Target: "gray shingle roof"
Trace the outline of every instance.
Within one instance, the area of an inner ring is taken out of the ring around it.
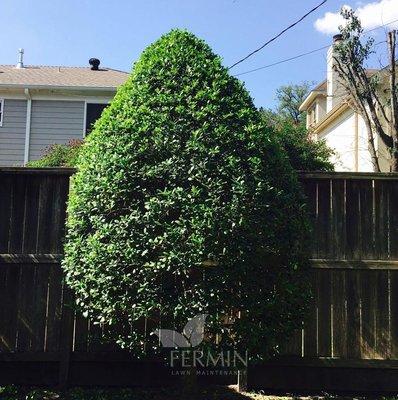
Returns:
[[[108,68],[101,68],[96,71],[92,70],[88,67],[41,66],[33,66],[29,65],[19,69],[12,65],[0,65],[0,86],[18,87],[23,86],[27,87],[32,86],[76,88],[98,88],[115,89],[126,81],[129,73]]]

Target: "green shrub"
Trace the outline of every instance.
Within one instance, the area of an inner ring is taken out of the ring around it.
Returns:
[[[119,344],[139,353],[145,340],[147,349],[155,349],[159,342],[152,336],[145,338],[141,330],[129,328],[148,316],[154,329],[161,316],[162,327],[181,330],[188,318],[200,313],[209,313],[208,329],[220,335],[221,343],[250,350],[253,355],[263,355],[273,351],[292,329],[300,325],[308,295],[304,272],[307,264],[305,242],[307,227],[300,190],[295,174],[271,130],[265,126],[248,93],[237,79],[233,78],[206,44],[187,31],[173,30],[145,50],[128,80],[118,91],[112,103],[104,112],[84,145],[72,186],[68,209],[68,231],[63,264],[68,284],[76,291],[78,305],[96,321],[115,327],[113,334]],[[242,314],[229,331],[224,328],[222,316],[239,309]]]
[[[288,154],[290,162],[294,169],[304,171],[334,171],[334,166],[330,160],[334,152],[323,140],[316,141],[311,138],[307,130],[303,124],[296,125],[290,122],[285,121],[278,127],[277,132],[281,145]]]
[[[29,167],[35,168],[48,167],[76,167],[77,161],[83,141],[81,140],[71,140],[66,144],[55,144],[48,146],[45,150],[43,156],[39,160],[31,161],[26,165]]]
[[[287,117],[283,113],[279,114],[269,109],[260,108],[260,112],[265,123],[271,128],[275,130],[278,141],[287,154],[292,167],[296,170],[303,171],[334,171],[334,166],[330,159],[334,153],[333,149],[327,146],[324,140],[318,140],[316,141],[312,139],[309,132],[306,128],[304,120],[296,124],[292,118]]]

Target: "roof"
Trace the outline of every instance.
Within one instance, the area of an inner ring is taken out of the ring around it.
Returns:
[[[320,83],[313,89],[311,90],[314,91],[321,92],[325,91],[326,93],[327,87],[327,81],[326,79]]]
[[[0,65],[0,87],[28,87],[43,88],[47,87],[88,89],[92,88],[114,90],[119,86],[125,82],[129,73],[108,68],[101,68],[98,70],[93,70],[89,67],[75,67],[53,66],[36,66],[28,65],[23,68],[17,68],[13,65]]]
[[[302,111],[306,111],[311,104],[315,99],[317,97],[320,95],[325,95],[327,91],[327,80],[324,80],[312,89],[304,100],[300,106],[299,110]],[[366,69],[365,71],[367,76],[370,77],[380,71],[381,70],[375,69]]]
[[[313,89],[311,90],[300,106],[299,110],[302,111],[306,111],[308,107],[318,95],[326,95],[327,89],[327,80],[324,80]]]

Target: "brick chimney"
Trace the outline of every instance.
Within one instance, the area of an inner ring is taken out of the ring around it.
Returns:
[[[329,49],[327,55],[327,111],[328,112],[339,103],[342,99],[343,89],[339,83],[339,76],[335,68],[335,62],[334,57],[335,45],[342,41],[342,34],[338,34],[333,37],[333,44]]]

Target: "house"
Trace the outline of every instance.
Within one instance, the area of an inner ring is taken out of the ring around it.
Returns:
[[[47,146],[56,143],[62,144],[72,139],[82,139],[89,131],[92,124],[100,115],[102,111],[114,96],[118,87],[126,81],[128,73],[108,68],[100,68],[98,59],[90,59],[90,65],[86,67],[42,66],[23,65],[23,49],[20,49],[19,61],[17,65],[0,65],[0,166],[19,166],[39,158]]]
[[[312,90],[301,105],[300,110],[306,112],[306,122],[307,128],[315,140],[324,140],[336,152],[332,160],[337,171],[356,171],[369,172],[374,170],[368,146],[368,135],[366,126],[363,117],[353,110],[345,99],[346,97],[337,72],[334,67],[334,44],[341,40],[341,35],[335,35],[332,44],[327,53],[327,78]],[[390,171],[390,158],[387,150],[376,134],[376,147],[380,164],[381,171]],[[369,76],[382,73],[381,71],[369,68],[366,72]]]

